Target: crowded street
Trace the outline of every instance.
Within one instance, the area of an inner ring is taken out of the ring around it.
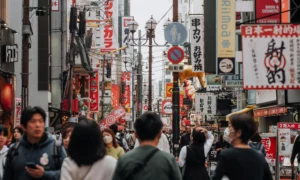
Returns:
[[[298,114],[300,108],[300,0],[0,0],[0,180],[291,180],[300,180],[300,122]]]

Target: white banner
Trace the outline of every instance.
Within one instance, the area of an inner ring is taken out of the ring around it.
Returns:
[[[300,87],[300,25],[292,24],[277,24],[275,25],[248,25],[242,26],[243,60],[244,89],[299,89]]]
[[[279,133],[278,141],[279,155],[282,156],[290,156],[291,154],[291,147],[290,149],[291,141],[291,133],[290,129],[279,129],[281,128],[278,129]]]
[[[190,29],[191,49],[191,53],[192,71],[195,72],[203,72],[205,71],[204,62],[204,16],[202,15],[198,15],[200,16],[191,16],[190,19],[190,24],[191,22]]]
[[[104,7],[102,11],[101,9],[101,17],[104,18],[105,22],[103,24],[101,28],[101,52],[109,52],[115,50],[119,47],[118,42],[118,0],[102,0]]]
[[[196,96],[196,101],[195,106],[196,114],[205,115],[215,115],[216,113],[216,108],[217,104],[216,103],[217,99],[217,95],[216,95],[213,93],[197,93]]]

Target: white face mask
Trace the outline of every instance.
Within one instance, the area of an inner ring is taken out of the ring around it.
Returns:
[[[233,138],[231,137],[230,136],[231,133],[233,133],[233,131],[230,131],[228,127],[224,130],[224,132],[223,139],[230,144],[232,144]]]
[[[104,136],[104,139],[103,137],[105,144],[107,144],[111,143],[113,139],[112,140],[112,136]]]

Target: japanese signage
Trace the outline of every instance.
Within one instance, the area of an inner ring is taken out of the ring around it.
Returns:
[[[59,11],[59,0],[51,0],[51,11]]]
[[[222,90],[222,86],[223,76],[213,75],[206,75],[207,91],[218,91]]]
[[[99,125],[100,125],[101,129],[106,128],[107,128],[111,125],[117,122],[122,117],[126,114],[126,113],[125,109],[121,106],[120,106],[116,108],[102,121],[101,121]]]
[[[120,89],[119,85],[115,84],[112,84],[112,107],[115,108],[119,106],[120,106]]]
[[[281,0],[256,0],[255,3],[255,12],[257,21],[256,22],[260,24],[269,24],[274,23],[272,24],[280,23],[281,19],[281,13],[280,15],[281,9]],[[265,17],[267,18],[262,18]],[[267,16],[269,17],[266,17]]]
[[[15,118],[14,127],[20,126],[21,112],[22,112],[21,107],[21,98],[16,98],[15,101],[15,109],[16,107],[15,112]]]
[[[243,21],[243,13],[241,12],[236,12],[236,32],[239,33],[241,32],[241,27],[240,25]]]
[[[172,114],[172,102],[171,102],[167,100],[166,100],[162,102],[162,114]]]
[[[264,146],[266,153],[266,158],[271,160],[275,160],[276,158],[276,137],[265,137],[267,138],[262,138],[262,141],[261,142]]]
[[[290,23],[290,0],[281,0],[281,12],[283,12],[281,15],[281,23]]]
[[[228,87],[242,87],[243,85],[243,81],[241,80],[226,80],[225,82],[225,86]]]
[[[191,16],[190,18],[191,26],[190,30],[191,40],[191,55],[192,71],[195,72],[204,72],[204,16],[202,15],[198,15],[200,16]]]
[[[122,17],[122,47],[126,46],[129,47],[129,44],[132,38],[131,33],[128,27],[127,28],[127,23],[133,20],[133,17]]]
[[[234,71],[236,49],[235,45],[236,27],[236,20],[235,22],[236,15],[235,0],[228,0],[224,1],[217,1],[217,13],[218,11],[217,18],[217,54],[218,60],[217,64],[218,66],[217,70],[218,74],[235,74]]]
[[[102,28],[101,29],[101,52],[109,52],[117,49],[118,47],[118,0],[107,0],[102,2],[104,2],[104,11],[101,11],[102,15],[101,17],[104,17],[105,23],[104,23]]]
[[[130,108],[130,86],[127,82],[129,81],[130,83],[130,72],[122,72],[122,84],[124,85],[123,88],[124,88],[122,92],[123,92],[122,97],[122,105],[126,108]]]
[[[276,115],[283,114],[287,113],[287,108],[285,107],[276,107],[272,108],[267,108],[254,110],[254,117],[262,117]]]
[[[90,76],[90,112],[98,112],[99,110],[99,72],[98,74],[96,71],[95,76]]]
[[[172,93],[173,83],[166,83],[166,97],[172,97]]]
[[[279,122],[278,124],[278,128],[287,129],[300,130],[300,124],[298,123],[291,123]]]
[[[6,45],[2,46],[2,62],[7,63],[17,62],[18,60],[18,45],[14,44],[16,45]]]
[[[244,89],[296,89],[300,87],[300,25],[292,24],[281,24],[277,25],[250,25],[242,26],[243,60],[244,69]]]
[[[282,156],[290,156],[291,152],[290,148],[291,142],[291,133],[290,129],[285,129],[279,128],[278,131],[278,141],[279,155]]]
[[[216,95],[213,93],[197,93],[196,96],[196,100],[195,107],[196,105],[195,111],[196,109],[196,114],[205,115],[215,115],[216,113],[216,107],[217,95]]]

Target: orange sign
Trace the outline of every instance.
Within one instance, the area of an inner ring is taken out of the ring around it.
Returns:
[[[173,83],[166,83],[166,97],[172,97],[172,93]]]
[[[282,4],[281,7],[281,11],[285,13],[282,13],[281,15],[281,23],[290,23],[290,10],[289,12],[290,6],[290,0],[281,0]]]
[[[270,116],[274,115],[285,114],[287,112],[287,108],[285,107],[275,107],[273,108],[269,108],[254,110],[254,117],[259,117]]]
[[[120,89],[119,85],[115,84],[112,84],[112,107],[115,108],[119,106],[120,104]]]

